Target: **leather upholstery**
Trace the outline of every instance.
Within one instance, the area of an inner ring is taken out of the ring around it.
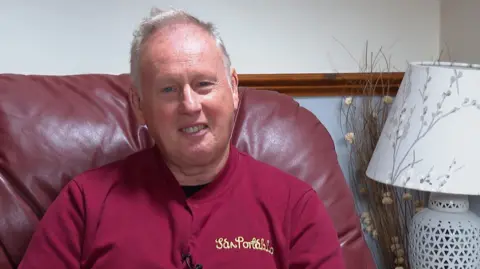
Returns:
[[[153,144],[145,128],[137,124],[128,103],[128,91],[131,83],[128,75],[86,75],[54,76],[2,74],[0,80],[0,269],[13,269],[19,263],[38,222],[59,191],[71,178],[85,170],[117,160]],[[315,188],[325,204],[336,226],[342,245],[348,269],[375,268],[371,254],[364,241],[352,197],[338,164],[333,143],[329,133],[313,114],[298,105],[291,97],[271,91],[260,91],[241,87],[240,103],[232,139],[239,149],[262,161],[269,163],[308,182]]]

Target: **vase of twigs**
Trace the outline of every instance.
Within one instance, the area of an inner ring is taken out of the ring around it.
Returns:
[[[367,43],[364,60],[360,67],[360,72],[365,74],[365,81],[362,81],[360,92],[353,96],[345,96],[341,108],[342,127],[348,147],[349,153],[348,173],[354,195],[364,231],[377,263],[377,268],[386,269],[410,269],[408,262],[409,253],[408,248],[408,231],[410,220],[414,214],[423,208],[426,198],[424,192],[404,189],[380,183],[367,178],[366,173],[367,167],[379,138],[393,100],[392,91],[395,83],[389,82],[389,76],[381,76],[392,72],[389,58],[383,53],[382,49],[375,53],[369,52]]]

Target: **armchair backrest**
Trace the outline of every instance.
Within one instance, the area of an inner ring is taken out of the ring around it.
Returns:
[[[128,102],[128,91],[131,85],[128,75],[88,75],[50,76],[5,74],[0,77],[0,268],[13,269],[20,261],[37,224],[52,201],[67,182],[81,172],[120,159],[137,151],[154,145],[145,128],[138,125]],[[342,246],[348,269],[374,268],[372,257],[363,237],[351,194],[338,164],[333,142],[328,132],[312,113],[298,105],[291,97],[271,91],[240,88],[240,105],[236,115],[236,121],[232,139],[234,144],[241,150],[260,160],[271,164],[311,184],[324,202],[335,224]]]

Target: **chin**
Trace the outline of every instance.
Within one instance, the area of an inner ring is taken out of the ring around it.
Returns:
[[[211,145],[206,145],[199,144],[195,145],[191,145],[186,147],[181,151],[184,152],[191,156],[198,156],[198,157],[202,156],[206,157],[210,155],[215,155],[216,148]]]
[[[208,144],[198,144],[196,145],[191,145],[187,147],[182,150],[183,154],[182,154],[186,159],[190,163],[194,163],[199,165],[203,164],[207,164],[216,160],[223,157],[226,147],[224,146]]]

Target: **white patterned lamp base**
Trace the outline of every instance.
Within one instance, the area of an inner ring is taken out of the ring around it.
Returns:
[[[435,193],[431,193],[428,207],[414,216],[410,228],[409,240],[410,264],[412,269],[480,269],[480,218],[469,210],[468,196]]]

